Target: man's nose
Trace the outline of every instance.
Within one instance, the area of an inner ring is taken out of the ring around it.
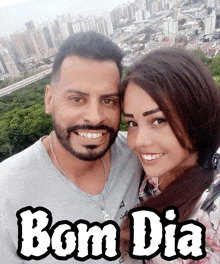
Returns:
[[[94,101],[95,102],[92,102],[87,106],[85,111],[84,120],[85,122],[93,125],[97,125],[101,124],[104,120],[104,111],[98,102]]]

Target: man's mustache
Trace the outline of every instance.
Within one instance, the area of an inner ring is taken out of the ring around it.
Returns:
[[[104,125],[99,125],[95,126],[87,124],[82,124],[84,125],[77,125],[68,127],[67,130],[68,133],[72,132],[76,132],[78,130],[105,130],[110,133],[114,133],[115,132],[114,128]]]

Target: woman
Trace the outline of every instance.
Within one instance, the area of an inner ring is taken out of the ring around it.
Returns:
[[[196,261],[178,259],[168,262],[162,259],[159,254],[148,263],[220,263],[220,175],[212,161],[213,156],[220,146],[220,91],[205,65],[194,54],[178,49],[166,49],[153,52],[147,55],[130,69],[120,88],[123,99],[125,120],[128,125],[128,144],[140,159],[146,174],[140,189],[141,206],[154,208],[160,212],[168,206],[177,206],[179,213],[179,222],[190,219],[199,220],[206,228],[206,249],[207,255],[204,259]],[[121,237],[128,241],[129,223],[128,217],[122,226]],[[122,254],[126,249],[126,243],[122,243]]]

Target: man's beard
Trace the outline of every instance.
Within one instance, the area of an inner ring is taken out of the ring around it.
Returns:
[[[93,161],[99,159],[105,155],[105,154],[110,148],[114,142],[117,136],[118,130],[116,131],[111,127],[104,125],[93,126],[88,124],[71,126],[66,129],[61,128],[56,122],[53,118],[53,125],[55,133],[59,141],[64,148],[78,159],[86,161]],[[107,146],[101,151],[97,153],[98,152],[92,151],[98,147],[97,145],[83,145],[83,147],[87,149],[87,153],[83,153],[79,152],[72,148],[70,142],[70,138],[71,132],[75,132],[76,131],[80,129],[83,130],[94,130],[98,131],[99,130],[105,130],[109,132],[110,138]]]

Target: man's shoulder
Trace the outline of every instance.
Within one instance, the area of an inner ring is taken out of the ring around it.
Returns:
[[[119,131],[119,132],[116,139],[114,144],[113,145],[111,151],[112,149],[113,155],[117,155],[117,159],[125,158],[126,159],[132,159],[136,161],[139,160],[132,150],[130,148],[127,143],[127,132],[125,132]]]
[[[133,187],[138,189],[142,172],[142,168],[141,163],[137,156],[134,153],[129,147],[127,143],[127,133],[123,132],[119,132],[116,140],[111,149],[111,163],[110,178],[113,179],[113,183],[117,183],[119,187],[120,186],[123,186],[121,190],[119,192],[123,189],[126,193],[128,189],[129,188],[133,188]]]
[[[12,200],[23,203],[26,198],[26,192],[31,196],[32,189],[36,187],[38,183],[42,185],[42,179],[44,176],[44,171],[47,168],[46,163],[47,158],[46,157],[47,152],[40,140],[39,140],[18,154],[16,154],[0,163],[0,189],[3,191],[0,195],[1,199],[0,204],[4,202],[8,199],[12,201]]]
[[[119,131],[117,137],[115,141],[115,145],[121,146],[122,147],[129,148],[127,142],[127,132]]]
[[[26,169],[26,171],[28,167],[35,162],[38,155],[40,155],[40,154],[43,149],[41,145],[42,144],[40,140],[37,141],[37,142],[20,152],[8,158],[0,163],[0,166],[1,176],[5,174],[12,173],[16,173],[16,171],[21,171],[22,169]]]

